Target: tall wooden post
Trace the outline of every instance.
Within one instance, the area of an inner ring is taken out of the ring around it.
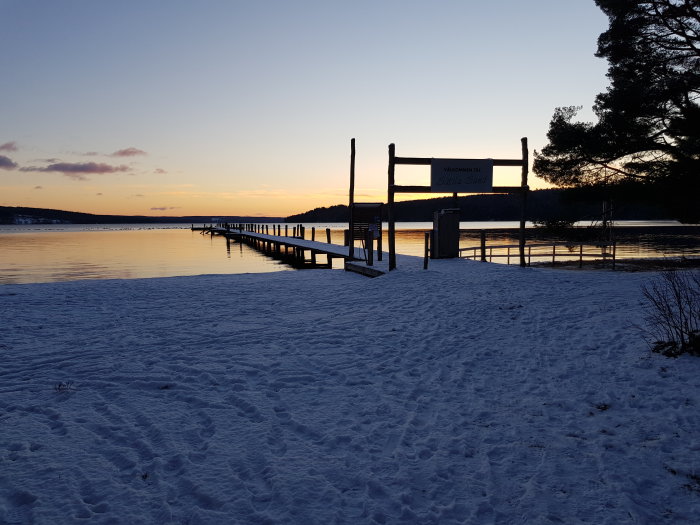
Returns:
[[[524,267],[526,266],[525,255],[525,226],[527,214],[527,195],[529,190],[528,185],[528,141],[526,136],[521,139],[522,153],[522,163],[521,186],[521,213],[519,238],[520,266]]]
[[[355,138],[351,138],[350,177],[349,200],[349,206],[348,210],[349,216],[349,250],[348,254],[351,261],[354,257],[354,242],[353,238],[354,222],[353,214],[354,198],[355,168]]]
[[[394,202],[395,167],[395,146],[392,142],[389,146],[388,186],[388,202],[387,207],[388,229],[389,257],[389,271],[396,269],[395,233]]]

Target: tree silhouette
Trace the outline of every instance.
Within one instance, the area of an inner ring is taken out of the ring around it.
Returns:
[[[697,221],[700,168],[700,8],[700,0],[595,0],[609,18],[609,27],[598,39],[597,56],[608,59],[610,85],[607,91],[598,95],[593,108],[598,120],[594,123],[575,122],[574,118],[581,107],[562,107],[555,110],[547,135],[549,142],[541,151],[535,153],[533,171],[556,185],[577,186],[635,181],[654,184],[679,218]]]

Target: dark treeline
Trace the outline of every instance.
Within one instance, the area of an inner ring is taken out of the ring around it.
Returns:
[[[646,195],[638,188],[609,188],[605,191],[589,188],[553,189],[531,191],[528,196],[527,213],[528,219],[538,221],[563,220],[576,221],[601,220],[604,200],[612,201],[614,219],[625,220],[648,220],[673,218],[671,214],[653,203],[652,195]],[[453,197],[447,197],[399,202],[395,204],[395,220],[405,222],[432,221],[434,212],[447,208],[460,208],[460,219],[464,221],[519,220],[521,212],[521,199],[519,194],[489,194],[458,197],[456,201]],[[348,222],[348,207],[343,204],[329,207],[319,208],[288,217],[286,222]],[[386,221],[386,205],[383,217]]]
[[[212,216],[181,216],[177,217],[163,216],[156,217],[146,216],[102,215],[49,209],[22,207],[0,207],[0,224],[33,223],[96,224],[119,224],[123,223],[134,224],[177,223],[190,223],[235,222],[281,222],[285,219],[280,217]]]
[[[603,190],[596,188],[552,189],[531,191],[528,195],[527,215],[529,220],[540,221],[561,220],[572,221],[601,220],[604,201],[612,201],[614,219],[625,220],[648,220],[673,218],[673,213],[656,204],[653,189],[632,185],[620,186]],[[348,222],[348,208],[345,204],[319,208],[284,218],[276,217],[224,216],[189,216],[169,217],[102,215],[48,209],[21,207],[0,207],[0,224],[33,223],[102,224],[136,223],[146,224],[161,223],[189,223],[196,224],[218,222],[240,223],[255,222],[284,222],[293,223],[334,222]],[[432,221],[433,213],[442,209],[459,207],[461,221],[519,220],[521,200],[518,194],[490,194],[458,197],[456,201],[453,197],[447,197],[399,202],[395,204],[395,220],[405,222]],[[382,217],[386,221],[386,205]]]

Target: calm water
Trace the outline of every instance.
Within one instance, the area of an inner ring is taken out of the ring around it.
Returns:
[[[124,279],[208,274],[251,273],[286,271],[292,269],[284,264],[266,257],[245,245],[229,243],[223,237],[212,237],[190,230],[190,224],[174,225],[0,225],[0,284],[64,281],[82,279]],[[665,255],[700,255],[697,236],[686,239],[670,238],[646,238],[638,236],[618,245],[618,257],[643,257]],[[424,249],[424,232],[432,227],[431,223],[399,223],[397,227],[397,249],[399,253],[422,256]],[[489,229],[489,244],[517,244],[517,236],[498,234],[495,229],[517,227],[517,222],[464,223],[460,225],[462,229]],[[325,228],[331,228],[331,242],[342,245],[344,224],[308,224],[306,228],[306,238],[310,238],[312,227],[316,228],[316,240],[325,241]],[[479,245],[478,234],[462,233],[461,247]],[[342,262],[337,259],[333,267],[342,267]],[[384,251],[389,248],[384,238]],[[647,224],[660,225],[659,221]]]

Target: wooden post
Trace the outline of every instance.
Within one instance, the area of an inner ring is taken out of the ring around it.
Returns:
[[[579,251],[579,268],[582,268],[583,262],[583,244],[580,244]]]
[[[486,262],[486,234],[485,230],[481,230],[480,233],[481,258],[481,262]]]
[[[425,232],[425,236],[424,243],[425,243],[424,250],[424,261],[423,266],[424,270],[428,270],[429,254],[430,236],[430,232]]]
[[[349,242],[349,249],[348,254],[351,260],[354,258],[354,242],[352,238],[354,226],[353,208],[354,204],[355,155],[355,138],[351,138],[350,177],[349,200],[349,206],[348,210],[349,216],[349,229],[350,233]]]
[[[315,227],[312,227],[311,236],[311,240],[314,241],[315,241]]]
[[[371,231],[367,230],[365,234],[365,246],[367,254],[367,265],[372,267],[373,263],[373,236]]]
[[[528,186],[528,144],[527,137],[521,138],[522,156],[521,189],[521,207],[520,232],[519,242],[520,260],[520,266],[525,268],[525,226],[527,214],[527,194],[529,189]]]
[[[285,224],[285,234],[284,234],[286,238],[288,235],[288,226],[289,225]]]
[[[326,228],[326,242],[329,244],[331,244],[331,232],[330,228]]]
[[[552,247],[552,266],[556,265],[555,264],[556,250],[556,244],[553,244]]]
[[[387,205],[388,231],[389,255],[389,271],[396,269],[395,233],[394,202],[395,168],[395,146],[392,142],[389,146],[388,186],[388,201]]]

